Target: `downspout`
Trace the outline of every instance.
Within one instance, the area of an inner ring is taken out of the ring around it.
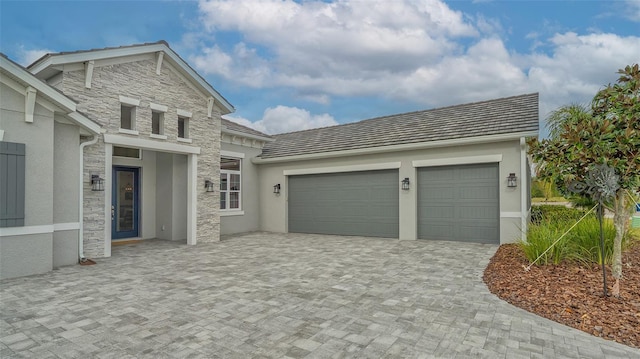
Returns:
[[[528,216],[529,212],[529,208],[527,208],[528,198],[528,190],[529,180],[527,174],[527,159],[526,154],[527,150],[527,146],[525,137],[520,137],[520,161],[521,195],[521,230],[522,240],[526,242],[527,238]]]
[[[79,204],[79,223],[78,246],[78,254],[79,262],[82,263],[86,262],[87,260],[84,255],[83,240],[84,239],[83,232],[84,225],[83,224],[84,221],[83,216],[83,206],[84,198],[83,194],[84,186],[84,172],[83,151],[86,146],[96,144],[98,140],[98,135],[94,135],[92,139],[88,141],[81,143],[79,149]]]

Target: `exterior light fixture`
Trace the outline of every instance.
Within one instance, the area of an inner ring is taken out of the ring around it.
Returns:
[[[92,191],[104,191],[104,179],[102,178],[97,174],[92,174],[91,177],[91,181]]]
[[[208,180],[205,180],[205,184],[204,185],[206,192],[214,192],[214,183],[210,180],[206,179]]]
[[[281,186],[280,184],[277,184],[273,186],[273,193],[276,194],[280,194]]]
[[[508,177],[507,178],[507,186],[511,188],[513,188],[517,187],[517,178],[515,173],[510,173]]]
[[[408,177],[405,177],[401,182],[401,186],[402,190],[409,190],[410,188],[410,181]]]

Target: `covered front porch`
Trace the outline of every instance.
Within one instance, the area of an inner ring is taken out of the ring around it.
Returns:
[[[160,142],[108,134],[104,136],[105,148],[105,181],[108,185],[104,192],[105,198],[105,257],[112,256],[112,247],[118,243],[130,243],[142,240],[153,239],[169,240],[190,245],[196,245],[196,218],[197,192],[196,188],[198,147]]]

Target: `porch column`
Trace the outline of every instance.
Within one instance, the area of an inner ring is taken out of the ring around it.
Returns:
[[[197,168],[197,154],[190,154],[188,158],[187,200],[187,245],[195,245],[197,241]]]
[[[112,161],[113,145],[109,143],[105,143],[105,166],[104,170],[105,186],[104,196],[105,200],[104,245],[104,257],[111,257],[111,251],[112,223],[111,212],[113,183],[112,168]]]

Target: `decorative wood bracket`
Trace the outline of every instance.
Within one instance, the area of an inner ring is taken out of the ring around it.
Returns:
[[[85,67],[85,88],[91,88],[92,77],[94,68],[94,60],[91,60],[84,63]]]
[[[215,101],[216,100],[212,97],[209,97],[208,100],[208,117],[211,118],[212,116],[213,108]]]
[[[30,86],[26,88],[25,95],[25,122],[32,123],[34,120],[34,113],[37,90]]]
[[[158,52],[157,55],[156,74],[159,75],[161,74],[161,70],[164,54],[164,52]]]

